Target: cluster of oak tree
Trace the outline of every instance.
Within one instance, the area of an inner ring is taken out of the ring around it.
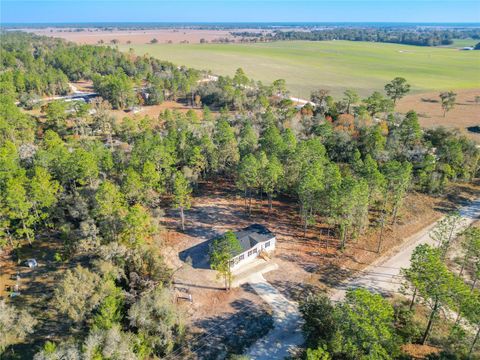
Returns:
[[[305,229],[321,217],[328,222],[344,246],[369,226],[383,226],[386,221],[396,221],[404,198],[409,191],[441,192],[449,181],[470,181],[478,171],[479,152],[472,142],[454,132],[441,129],[422,131],[414,110],[405,115],[394,113],[395,102],[409,91],[406,79],[397,78],[385,86],[385,95],[377,92],[362,100],[353,90],[337,101],[324,90],[313,91],[311,102],[300,109],[289,99],[285,81],[279,79],[269,86],[251,81],[240,68],[233,78],[225,77],[210,81],[201,81],[199,72],[174,66],[151,58],[122,53],[108,47],[80,46],[46,38],[17,33],[1,34],[0,113],[0,249],[23,261],[22,248],[42,241],[62,243],[52,261],[68,263],[69,267],[51,295],[51,307],[64,319],[71,322],[71,335],[59,344],[46,343],[36,359],[53,359],[81,353],[88,358],[142,358],[167,355],[183,344],[184,327],[171,295],[171,271],[164,263],[159,243],[163,238],[159,218],[164,207],[179,208],[181,229],[185,228],[193,190],[199,188],[199,182],[221,177],[235,183],[245,196],[247,213],[251,213],[250,198],[257,193],[272,208],[272,198],[280,193],[298,202],[302,223]],[[137,102],[156,103],[166,97],[186,99],[193,107],[186,114],[167,110],[157,118],[115,120],[109,109],[128,108]],[[1,302],[6,314],[0,351],[37,329],[28,314],[17,310],[13,303]],[[91,78],[100,97],[89,103],[74,101],[46,101],[40,110],[40,115],[31,115],[20,108],[37,107],[39,97],[68,93],[68,82]],[[59,74],[58,81],[49,82],[42,78],[45,71]],[[30,75],[42,79],[39,87],[31,87]],[[205,104],[219,110],[216,115]]]
[[[302,302],[300,309],[305,320],[304,330],[308,345],[305,356],[308,360],[355,359],[410,359],[413,354],[407,355],[402,349],[402,345],[414,343],[422,345],[428,343],[437,347],[437,351],[433,351],[427,359],[476,359],[479,354],[477,347],[480,334],[480,290],[476,284],[480,275],[480,227],[469,227],[457,238],[456,230],[462,221],[458,213],[451,213],[438,223],[430,235],[437,243],[433,246],[425,244],[417,246],[412,255],[410,267],[401,270],[402,294],[409,298],[387,300],[378,294],[374,294],[364,289],[349,290],[344,301],[334,304],[324,295],[311,295]]]

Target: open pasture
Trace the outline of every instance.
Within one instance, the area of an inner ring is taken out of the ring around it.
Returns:
[[[216,74],[232,76],[237,67],[242,67],[251,78],[269,83],[278,78],[283,78],[294,96],[307,97],[312,89],[323,88],[331,90],[333,95],[338,95],[348,88],[356,89],[363,96],[375,90],[383,89],[384,84],[397,76],[405,77],[412,85],[412,90],[416,93],[452,89],[465,89],[480,88],[480,51],[461,51],[457,49],[410,46],[394,44],[341,41],[279,41],[281,42],[246,44],[193,44],[119,45],[120,49],[126,51],[133,48],[137,54],[147,54],[179,64],[201,69],[210,70]]]

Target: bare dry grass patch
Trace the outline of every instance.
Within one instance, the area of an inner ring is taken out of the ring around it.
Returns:
[[[399,101],[396,107],[397,111],[406,112],[413,109],[419,114],[419,121],[422,127],[431,128],[441,126],[451,129],[457,129],[471,139],[480,143],[480,128],[476,129],[480,124],[480,102],[476,102],[475,98],[480,96],[480,89],[473,89],[469,90],[456,90],[457,96],[455,107],[444,117],[440,102],[439,92],[433,92],[411,95],[409,95]]]

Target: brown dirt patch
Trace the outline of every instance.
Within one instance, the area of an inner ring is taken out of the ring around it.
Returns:
[[[413,344],[406,344],[402,346],[402,351],[406,354],[410,356],[414,359],[425,359],[428,355],[432,355],[439,354],[441,350],[437,348],[432,346],[427,345]]]
[[[397,111],[402,112],[406,112],[413,109],[419,114],[419,119],[420,123],[423,127],[430,128],[441,126],[452,129],[457,129],[471,139],[480,143],[480,133],[476,133],[468,130],[469,127],[480,126],[480,103],[475,103],[475,97],[480,95],[480,89],[472,89],[470,90],[456,90],[457,98],[455,107],[443,117],[443,111],[441,106],[438,92],[432,92],[419,94],[409,95],[399,101],[396,107]]]
[[[106,30],[95,28],[85,28],[84,31],[77,31],[71,28],[59,28],[29,29],[27,28],[22,30],[45,36],[62,38],[80,44],[96,44],[102,39],[107,45],[112,40],[117,40],[122,44],[126,44],[130,41],[131,44],[147,44],[155,37],[159,43],[169,43],[167,42],[178,43],[186,42],[193,43],[199,43],[202,38],[209,42],[221,38],[228,38],[233,39],[228,30],[185,29],[153,29],[137,30],[133,29],[123,30],[116,29]]]
[[[202,113],[202,109],[197,108],[193,108],[184,104],[180,102],[172,101],[166,101],[161,104],[149,106],[139,106],[137,112],[120,110],[112,110],[111,112],[116,120],[121,120],[126,117],[137,118],[139,119],[148,116],[153,119],[158,119],[159,114],[163,113],[166,109],[178,111],[182,113],[186,113],[187,111],[192,110],[199,116],[201,117]]]
[[[93,92],[94,91],[93,86],[93,81],[89,80],[82,80],[75,82],[71,82],[72,85],[76,87],[78,91],[91,92]]]

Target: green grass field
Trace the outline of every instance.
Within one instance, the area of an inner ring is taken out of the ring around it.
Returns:
[[[131,47],[139,54],[148,54],[164,60],[200,69],[212,70],[213,74],[232,75],[237,67],[242,67],[250,77],[268,83],[279,78],[285,79],[294,96],[308,97],[311,90],[317,88],[330,89],[333,95],[338,95],[347,88],[355,89],[362,95],[366,95],[375,90],[383,89],[384,84],[397,76],[405,77],[412,85],[412,90],[419,92],[468,88],[480,88],[480,51],[460,51],[456,49],[409,46],[393,44],[339,41],[317,42],[297,41],[289,42],[281,42],[250,44],[167,44],[145,45],[123,45],[119,48],[126,51]]]
[[[471,38],[467,39],[454,39],[452,44],[447,47],[454,47],[459,48],[469,46],[474,46],[479,42],[480,42],[477,38],[477,40]]]

